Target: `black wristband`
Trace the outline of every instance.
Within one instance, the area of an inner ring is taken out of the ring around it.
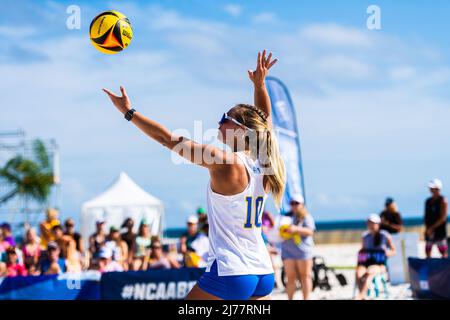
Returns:
[[[131,121],[132,118],[134,113],[136,110],[134,109],[130,109],[124,116],[126,120]]]

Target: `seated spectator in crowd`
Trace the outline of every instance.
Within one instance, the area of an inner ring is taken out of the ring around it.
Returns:
[[[4,239],[3,232],[1,228],[0,229],[0,262],[5,262],[6,260],[6,251],[10,246],[9,242]]]
[[[82,257],[81,253],[77,250],[76,243],[76,241],[71,238],[70,239],[67,243],[65,261],[66,259],[66,271],[70,273],[77,273],[81,272],[83,268],[82,261]]]
[[[47,244],[50,242],[55,240],[54,237],[54,233],[52,232],[53,228],[57,225],[60,225],[60,221],[58,219],[59,214],[57,210],[52,208],[48,208],[46,212],[46,220],[40,223],[40,229],[41,249],[43,250],[47,250]]]
[[[381,230],[385,230],[391,234],[395,234],[399,233],[402,229],[403,224],[400,212],[399,213],[396,204],[392,198],[387,198],[385,202],[385,209],[380,213],[381,223]]]
[[[378,275],[386,272],[386,259],[395,254],[395,248],[392,241],[391,236],[387,231],[380,229],[381,220],[379,215],[373,214],[368,218],[367,223],[368,231],[364,232],[362,236],[362,248],[358,255],[358,265],[356,271],[356,281],[359,291],[357,299],[366,299],[368,288],[374,277]]]
[[[16,246],[16,243],[13,236],[12,235],[11,226],[10,224],[5,222],[0,227],[3,237],[3,242],[5,242],[10,246]]]
[[[22,248],[24,264],[27,269],[28,270],[36,270],[41,256],[40,238],[38,237],[34,228],[30,228],[26,231],[25,238]],[[33,273],[32,271],[28,273]]]
[[[168,245],[167,256],[172,265],[172,268],[179,268],[182,266],[183,262],[183,256],[182,254],[178,252],[177,245],[176,243],[173,243]]]
[[[41,262],[41,274],[46,275],[53,275],[63,273],[65,273],[67,269],[66,264],[66,260],[60,257],[60,249],[56,242],[49,242],[47,245],[47,251],[46,256]]]
[[[84,249],[83,240],[81,234],[75,231],[75,223],[73,219],[70,218],[65,221],[64,226],[65,226],[64,233],[65,236],[70,236],[75,242],[76,246],[76,250],[82,254],[84,253]]]
[[[136,238],[136,242],[133,261],[132,266],[132,270],[141,270],[146,257],[148,257],[151,243],[151,234],[148,221],[145,219],[143,219],[140,224],[137,237]]]
[[[61,225],[57,225],[52,228],[53,233],[54,243],[55,241],[60,249],[60,257],[63,258],[67,258],[68,250],[69,246],[71,242],[75,242],[71,236],[65,235],[64,234],[63,229]]]
[[[103,247],[99,250],[98,259],[99,257],[98,266],[98,271],[103,272],[101,273],[108,272],[119,272],[124,271],[122,265],[116,261],[112,259],[112,255],[113,255],[112,251],[108,248],[107,247]]]
[[[203,233],[199,232],[198,227],[198,218],[195,216],[190,216],[187,221],[187,231],[180,239],[180,243],[181,251],[185,257],[185,262],[186,266],[191,267],[202,267],[206,266],[206,262],[208,258],[209,254],[209,241],[208,236]]]
[[[96,230],[89,238],[89,251],[91,259],[91,264],[95,264],[99,256],[98,256],[101,248],[102,248],[106,241],[107,233],[106,235],[105,225],[105,221],[104,219],[100,219],[96,221]]]
[[[27,275],[27,271],[24,265],[18,261],[18,255],[17,250],[13,245],[6,250],[6,276],[8,277],[25,276]]]
[[[133,255],[135,251],[136,241],[136,234],[133,230],[134,226],[134,220],[130,218],[126,218],[121,227],[124,231],[121,235],[122,240],[126,242],[128,249],[128,265],[131,265],[133,260]]]
[[[32,265],[26,266],[27,274],[29,276],[37,276],[41,275],[40,268],[38,264],[36,265]]]
[[[108,235],[107,240],[105,244],[105,247],[111,250],[112,254],[112,260],[117,261],[122,267],[126,272],[128,269],[128,247],[126,242],[121,238],[120,231],[117,227],[111,226],[110,230],[110,234]]]
[[[152,242],[152,243],[149,257],[144,264],[144,269],[169,269],[171,268],[171,264],[169,260],[164,256],[161,242],[158,240],[156,240]]]

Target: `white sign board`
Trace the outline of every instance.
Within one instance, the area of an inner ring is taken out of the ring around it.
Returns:
[[[396,255],[389,257],[387,264],[389,274],[389,278],[392,285],[395,285],[405,283],[409,281],[408,264],[408,257],[418,257],[418,253],[419,235],[416,233],[399,233],[392,236],[393,243],[396,249]]]

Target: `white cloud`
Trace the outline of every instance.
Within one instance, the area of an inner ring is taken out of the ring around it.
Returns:
[[[277,21],[277,18],[275,14],[273,13],[268,12],[265,12],[254,15],[251,19],[253,23],[257,24],[272,23]]]
[[[360,47],[364,48],[372,46],[373,40],[369,37],[367,33],[352,27],[346,27],[335,24],[313,24],[306,27],[301,30],[301,35],[312,42],[332,46],[343,46]]]
[[[29,27],[20,27],[4,26],[0,26],[0,35],[7,38],[14,39],[22,38],[31,36],[36,34],[37,30],[35,28]]]
[[[243,10],[242,6],[235,4],[229,4],[224,6],[224,10],[230,15],[233,17],[238,17],[242,14]]]
[[[407,66],[396,66],[389,71],[389,75],[391,79],[396,80],[409,80],[415,77],[416,76],[416,72],[415,68]]]
[[[371,76],[372,69],[370,65],[348,56],[340,55],[331,55],[320,58],[314,62],[320,70],[324,73],[328,73],[327,77],[334,76],[344,78],[367,78]]]

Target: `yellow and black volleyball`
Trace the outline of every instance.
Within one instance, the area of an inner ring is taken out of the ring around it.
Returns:
[[[90,37],[92,45],[99,51],[108,54],[115,54],[126,48],[131,42],[133,35],[131,24],[127,17],[118,11],[109,10],[101,13],[93,19],[90,25]]]

